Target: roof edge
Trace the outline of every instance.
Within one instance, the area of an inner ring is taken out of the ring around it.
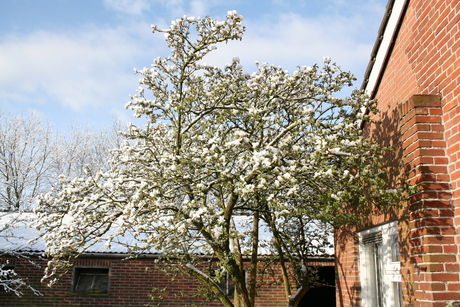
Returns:
[[[385,13],[378,31],[378,35],[371,53],[370,60],[366,69],[361,89],[366,91],[372,100],[375,96],[380,83],[381,78],[387,64],[397,37],[399,30],[410,0],[389,0],[386,9]]]

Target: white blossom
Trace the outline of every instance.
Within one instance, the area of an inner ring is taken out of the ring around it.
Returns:
[[[171,49],[171,56],[154,60],[151,69],[136,71],[143,76],[140,83],[155,98],[151,100],[144,98],[144,90],[139,89],[127,106],[138,116],[147,117],[147,125],[142,128],[131,125],[127,134],[131,141],[114,151],[113,166],[98,176],[64,181],[59,195],[42,196],[39,215],[41,226],[48,241],[48,254],[58,258],[85,251],[86,243],[106,239],[108,247],[118,234],[134,234],[137,246],[130,246],[136,251],[142,246],[160,251],[166,257],[174,258],[194,276],[203,274],[212,281],[212,277],[190,265],[202,261],[199,256],[209,252],[223,268],[234,265],[229,272],[237,272],[241,268],[234,264],[245,254],[257,255],[264,246],[277,253],[270,238],[278,236],[289,251],[275,256],[304,255],[321,252],[325,248],[310,242],[324,241],[327,233],[318,219],[332,224],[355,218],[343,206],[352,199],[349,193],[339,193],[352,187],[365,196],[374,195],[362,185],[375,179],[376,170],[382,171],[374,162],[375,154],[379,149],[359,140],[362,133],[355,128],[356,118],[353,110],[365,101],[364,92],[356,92],[348,99],[337,99],[333,94],[353,81],[353,75],[342,71],[326,57],[324,66],[301,67],[291,75],[280,66],[256,63],[256,72],[244,73],[238,56],[223,68],[209,66],[202,62],[204,57],[215,48],[216,44],[240,39],[244,31],[243,18],[234,11],[229,11],[226,21],[216,21],[210,18],[184,18],[173,21],[169,29],[163,30],[153,27],[154,32],[164,32],[166,43]],[[270,236],[266,241],[253,236],[259,233],[253,229],[258,222]],[[66,227],[59,226],[65,214],[76,218]],[[306,231],[311,237],[308,243],[297,241],[300,233]],[[288,261],[296,275],[299,258],[294,257]],[[244,287],[238,293],[250,301]],[[307,283],[307,276],[298,276],[299,283]],[[234,274],[233,279],[241,278],[244,274]],[[376,102],[368,101],[368,108]],[[357,176],[364,176],[361,181],[356,180]],[[260,242],[253,249],[252,242]]]

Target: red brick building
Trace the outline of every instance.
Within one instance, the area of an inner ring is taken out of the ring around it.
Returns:
[[[54,307],[67,306],[108,306],[113,307],[156,306],[178,307],[189,306],[200,306],[205,307],[222,306],[222,302],[200,295],[200,283],[180,270],[175,262],[167,262],[159,259],[159,254],[154,252],[142,254],[132,259],[125,245],[114,242],[107,251],[102,242],[97,242],[84,254],[78,258],[71,269],[65,274],[50,288],[42,280],[47,263],[47,259],[41,256],[46,247],[44,240],[35,240],[28,246],[28,241],[37,237],[38,231],[29,227],[30,216],[21,220],[15,213],[0,215],[0,230],[7,224],[14,224],[14,227],[4,231],[0,237],[0,269],[12,270],[30,286],[42,295],[37,295],[25,286],[21,288],[22,296],[18,296],[11,292],[6,292],[0,281],[0,306],[38,306]],[[271,261],[272,265],[266,267],[261,263],[266,270],[258,281],[258,288],[255,305],[261,307],[278,307],[287,305],[284,287],[278,267]],[[331,307],[335,306],[334,288],[329,286],[314,288],[306,294],[300,306],[319,306],[316,302],[318,298],[323,302],[328,302],[320,306]],[[318,268],[319,276],[332,286],[334,282],[334,258],[311,258],[308,265]],[[220,286],[227,295],[232,296],[233,288],[231,280],[227,277],[221,281]],[[132,238],[125,236],[119,242],[130,242]],[[23,257],[12,257],[14,253],[23,255]],[[211,259],[205,259],[208,265]]]
[[[393,145],[395,149],[391,158],[393,171],[405,176],[418,190],[403,207],[371,219],[368,224],[359,229],[342,229],[336,233],[337,276],[337,305],[344,307],[358,306],[369,307],[428,306],[460,306],[460,238],[459,234],[460,216],[460,0],[389,0],[387,8],[371,58],[363,86],[372,98],[378,98],[380,113],[377,117],[384,123],[376,127],[369,124],[365,125],[364,130],[384,144]]]
[[[171,271],[165,270],[165,263],[155,261],[157,257],[153,255],[145,255],[135,259],[126,259],[126,255],[104,253],[81,256],[73,268],[66,274],[51,288],[40,282],[47,261],[34,258],[33,261],[41,267],[35,266],[25,259],[19,258],[9,258],[9,265],[36,290],[40,291],[42,295],[38,296],[28,289],[23,288],[23,296],[19,297],[12,293],[0,292],[0,306],[25,306],[29,307],[34,306],[58,307],[63,306],[108,306],[112,307],[155,306],[181,307],[186,306],[223,306],[219,301],[206,299],[198,294],[199,285],[195,280],[185,275],[176,275]],[[265,281],[266,285],[259,289],[255,306],[278,307],[287,305],[283,286],[277,277],[266,277]],[[332,266],[333,262],[326,262],[322,261],[315,264],[321,265]],[[4,257],[2,261],[8,260]]]

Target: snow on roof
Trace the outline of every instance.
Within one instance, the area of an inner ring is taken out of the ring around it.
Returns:
[[[9,251],[18,252],[24,252],[43,253],[46,249],[46,242],[41,238],[39,238],[39,231],[33,227],[33,222],[37,217],[32,213],[10,213],[4,212],[0,214],[0,251],[5,253]],[[129,254],[129,250],[128,246],[135,243],[134,237],[128,233],[122,237],[118,237],[111,244],[110,248],[106,248],[104,241],[97,242],[88,249],[85,253],[108,254]],[[158,254],[158,252],[152,250],[149,252],[143,252],[143,254]]]
[[[32,228],[27,226],[27,219],[31,217],[29,214],[19,213],[0,213],[0,251],[37,251],[44,250],[44,243],[43,245],[38,242],[32,245],[27,244],[28,241],[38,236],[38,231]]]
[[[33,221],[37,219],[34,213],[18,213],[4,212],[0,214],[0,252],[6,252],[10,251],[17,252],[25,252],[42,253],[47,249],[45,239],[39,237],[41,232],[33,227]],[[135,246],[138,241],[130,233],[126,233],[122,236],[119,236],[113,239],[109,248],[106,248],[105,239],[95,243],[86,250],[85,254],[121,254],[125,255],[132,254],[129,247]],[[235,221],[239,229],[244,228],[245,219],[240,217]],[[262,230],[260,240],[270,240],[271,236],[267,232]],[[151,249],[150,251],[142,251],[143,254],[159,255],[159,251]],[[268,254],[269,250],[261,247],[258,251],[262,254]]]
[[[43,253],[46,249],[46,242],[39,236],[41,232],[32,226],[36,218],[35,213],[18,213],[4,212],[0,214],[0,253],[8,253],[8,251],[17,252],[22,252]],[[116,255],[114,254],[125,255],[131,254],[130,247],[136,246],[139,241],[129,232],[121,236],[116,237],[111,243],[109,248],[106,248],[105,239],[95,243],[86,250],[85,254],[107,254]],[[272,237],[268,230],[266,225],[262,223],[260,231],[260,241],[261,243],[270,241]],[[246,217],[242,216],[238,216],[234,220],[237,228],[244,231],[245,225],[248,221]],[[159,255],[160,251],[152,249],[140,252],[144,255]],[[259,255],[267,255],[271,253],[268,247],[261,246],[259,249]],[[333,255],[333,248],[328,248],[327,253]]]

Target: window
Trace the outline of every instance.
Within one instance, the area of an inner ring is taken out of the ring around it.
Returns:
[[[14,280],[15,275],[16,275],[14,271],[14,265],[10,264],[0,264],[0,292],[5,292],[9,291],[14,290],[15,286],[16,286]]]
[[[216,281],[217,284],[223,292],[225,294],[230,297],[233,297],[234,293],[234,283],[231,277],[228,273],[224,273],[220,280]],[[215,280],[216,278],[216,271],[213,271],[211,274],[211,278],[212,276]]]
[[[234,293],[234,283],[229,274],[228,273],[224,275],[221,280],[217,283],[221,289],[227,296],[232,297],[233,297]]]
[[[109,286],[109,268],[80,267],[74,267],[73,288],[73,293],[92,294],[108,294]]]
[[[363,307],[398,307],[402,306],[401,278],[400,267],[400,260],[397,227],[397,222],[391,222],[359,233],[360,267],[360,276],[362,292],[362,299]]]

